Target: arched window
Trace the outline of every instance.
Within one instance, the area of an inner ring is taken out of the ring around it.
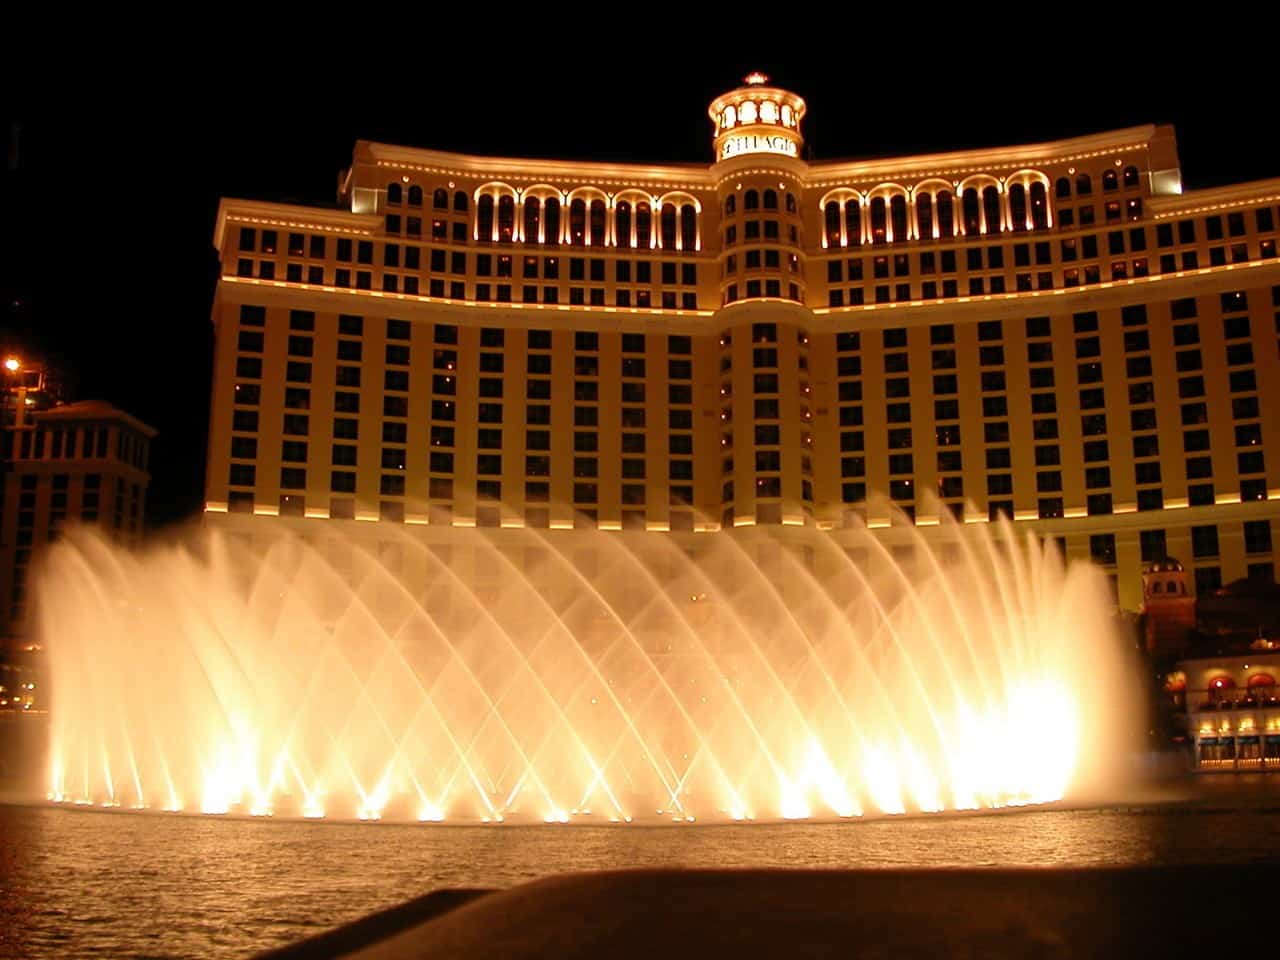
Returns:
[[[447,210],[449,205],[448,193],[444,188],[439,188],[433,191],[433,208],[440,210]]]
[[[955,225],[954,204],[952,194],[944,190],[935,195],[936,214],[938,223],[938,233],[940,237],[953,237],[955,233]]]
[[[605,244],[607,219],[605,200],[595,199],[590,203],[590,245],[595,246],[601,246]]]
[[[1091,179],[1087,173],[1080,173],[1076,179],[1076,195],[1081,196],[1090,195],[1092,190]]]
[[[482,195],[477,202],[477,239],[481,241],[488,241],[492,239],[494,219],[494,198],[490,195]]]
[[[1118,177],[1115,169],[1107,169],[1103,175],[1102,182],[1104,191],[1112,191],[1118,189]]]
[[[772,189],[766,189],[763,193],[763,207],[767,210],[776,210],[778,207],[778,199],[776,191]]]
[[[390,204],[400,204],[402,201],[402,189],[400,184],[394,182],[387,185],[387,202]]]
[[[632,225],[631,204],[626,201],[619,201],[615,209],[615,243],[618,248],[629,248],[631,244],[631,229]]]
[[[580,198],[571,201],[569,215],[569,241],[571,245],[586,245],[586,217],[587,209],[585,201]]]
[[[747,190],[744,196],[744,210],[751,210],[758,209],[759,205],[759,198],[756,190]]]
[[[1056,182],[1056,186],[1055,190],[1057,199],[1069,199],[1071,195],[1071,184],[1069,178],[1065,177],[1061,177]]]
[[[541,200],[536,197],[526,197],[524,202],[523,225],[523,238],[526,243],[540,242],[539,232],[541,209]]]
[[[1020,182],[1009,186],[1010,226],[1013,231],[1022,231],[1028,228],[1026,188]]]
[[[934,224],[932,194],[927,193],[919,193],[916,202],[917,227],[920,239],[929,239],[934,237]]]
[[[982,193],[986,233],[999,233],[1001,228],[1001,203],[998,188],[993,185],[985,188]]]
[[[841,246],[841,215],[839,203],[833,200],[827,203],[824,208],[824,223],[826,246],[831,247]]]
[[[845,201],[844,208],[846,245],[860,246],[863,241],[860,201],[856,198],[852,198]]]
[[[646,202],[642,201],[637,204],[635,213],[636,217],[636,244],[638,249],[650,249],[652,245],[651,212],[650,205]]]
[[[878,244],[886,242],[887,236],[887,212],[884,197],[876,197],[870,201],[870,225],[872,242]]]
[[[499,199],[497,207],[498,213],[498,241],[507,243],[511,242],[514,234],[515,218],[515,202],[513,196],[505,195]]]
[[[965,235],[975,235],[981,232],[981,207],[979,194],[977,188],[971,187],[964,190],[962,197],[962,227]]]
[[[468,210],[468,195],[463,191],[459,190],[454,193],[453,206],[455,212],[464,212]]]
[[[685,251],[694,251],[697,247],[697,225],[696,210],[692,204],[684,204],[680,209],[680,217],[681,249]]]
[[[793,193],[788,192],[786,195],[785,206],[786,211],[790,213],[795,213],[797,209],[796,199]]]
[[[1047,202],[1047,191],[1045,185],[1039,181],[1031,184],[1030,193],[1031,217],[1033,229],[1038,230],[1048,229],[1049,224],[1049,206]]]
[[[660,240],[663,249],[674,249],[676,245],[677,225],[677,211],[674,204],[668,203],[662,207],[660,218],[661,235]]]
[[[724,212],[726,217],[735,215],[736,209],[736,194],[730,194],[726,199],[724,205]]]
[[[891,198],[889,205],[890,213],[890,223],[892,230],[892,238],[894,242],[906,242],[909,238],[907,203],[905,196],[896,195]]]
[[[408,189],[408,204],[415,206],[422,206],[423,202],[423,190],[420,185],[414,184]]]
[[[1123,183],[1126,188],[1135,187],[1139,185],[1139,172],[1137,166],[1126,166],[1123,172]]]
[[[561,241],[561,206],[559,198],[551,197],[544,202],[543,242],[552,245],[558,245]]]
[[[1208,691],[1211,701],[1215,701],[1221,698],[1227,698],[1230,692],[1236,685],[1232,678],[1224,676],[1218,676],[1209,682]]]

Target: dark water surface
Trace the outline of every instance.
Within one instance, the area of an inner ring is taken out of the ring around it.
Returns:
[[[237,958],[300,938],[437,888],[456,886],[500,887],[559,872],[644,866],[735,867],[867,867],[1245,863],[1275,859],[1280,852],[1280,777],[1212,777],[1178,788],[1162,800],[1094,810],[1035,810],[975,816],[945,816],[826,824],[666,827],[469,827],[252,821],[0,806],[0,957],[150,957]]]

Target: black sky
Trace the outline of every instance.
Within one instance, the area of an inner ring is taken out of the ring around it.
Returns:
[[[114,50],[108,64],[97,58],[42,59],[14,77],[4,111],[0,348],[12,344],[50,352],[78,381],[77,396],[107,398],[157,427],[149,512],[156,525],[190,515],[201,506],[211,350],[210,308],[216,268],[211,238],[219,196],[332,204],[337,177],[358,138],[480,154],[636,161],[708,162],[711,148],[706,103],[755,68],[808,99],[805,135],[817,159],[893,155],[1054,139],[1150,122],[1176,125],[1186,189],[1280,175],[1271,103],[1278,86],[1271,54],[1256,56],[1240,42],[1207,43],[1192,56],[1156,45],[1142,56],[1122,56],[1118,37],[1114,50],[1078,59],[975,57],[980,64],[946,72],[921,67],[933,54],[914,42],[897,51],[862,43],[793,61],[759,50],[730,55],[658,56],[644,69],[605,58],[598,74],[588,73],[590,43],[576,38],[574,57],[539,57],[537,70],[525,68],[527,45],[478,55],[462,46],[372,45],[369,52],[278,56],[151,57],[145,50]],[[1085,49],[1054,40],[1054,51]]]

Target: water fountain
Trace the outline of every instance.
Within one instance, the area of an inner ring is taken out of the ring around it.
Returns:
[[[1117,741],[1121,648],[1104,577],[1088,563],[1066,565],[1055,547],[1006,524],[945,524],[926,539],[910,524],[888,531],[761,528],[687,536],[590,530],[468,529],[246,518],[239,532],[202,531],[175,544],[129,554],[82,530],[54,549],[40,584],[41,624],[53,671],[50,797],[59,802],[219,814],[467,822],[692,822],[829,818],[1001,807],[1054,801],[1098,781]]]

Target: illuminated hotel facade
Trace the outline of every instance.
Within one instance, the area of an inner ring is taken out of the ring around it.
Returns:
[[[712,163],[641,165],[464,156],[360,141],[339,188],[340,210],[224,198],[213,237],[222,263],[213,310],[216,346],[206,503],[209,521],[252,531],[243,514],[285,516],[305,530],[321,519],[410,524],[425,538],[455,527],[603,528],[697,535],[759,527],[875,528],[889,542],[954,535],[944,512],[969,525],[1004,515],[1111,571],[1122,608],[1143,604],[1142,565],[1173,555],[1186,561],[1200,591],[1248,575],[1274,575],[1273,535],[1280,512],[1280,268],[1280,179],[1183,193],[1173,129],[1152,125],[1027,146],[861,161],[805,162],[802,99],[758,76],[711,103]]]

